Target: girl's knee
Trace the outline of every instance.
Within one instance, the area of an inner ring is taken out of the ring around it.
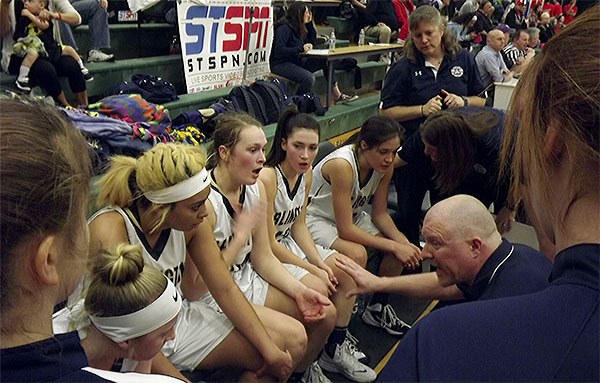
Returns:
[[[285,347],[287,351],[289,351],[294,363],[297,364],[304,356],[308,342],[308,337],[304,325],[299,321],[289,316],[289,323],[286,324],[284,333],[281,335],[285,342]]]
[[[357,245],[352,247],[351,251],[346,251],[346,255],[358,264],[363,267],[365,267],[367,262],[368,256],[368,255],[367,251],[365,247],[361,245]]]

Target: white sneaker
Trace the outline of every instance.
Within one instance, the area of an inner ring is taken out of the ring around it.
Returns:
[[[323,372],[317,361],[314,361],[310,366],[304,374],[301,379],[301,383],[332,383],[331,381]]]
[[[369,357],[357,347],[359,340],[354,336],[348,331],[347,330],[347,335],[345,339],[344,338],[344,343],[348,343],[348,347],[353,356],[360,362],[364,364],[368,364],[369,360]]]
[[[404,335],[411,327],[411,326],[401,320],[396,314],[391,305],[388,304],[384,306],[378,303],[367,307],[361,317],[364,322],[369,325],[385,329],[390,334],[400,336]]]
[[[358,361],[352,354],[347,342],[345,342],[336,346],[334,357],[332,358],[324,351],[319,359],[319,363],[322,368],[327,371],[343,374],[346,378],[359,383],[368,383],[372,382],[377,378],[377,374],[374,370]]]
[[[97,49],[93,49],[88,52],[88,57],[87,62],[103,62],[112,60],[115,56],[112,54],[107,54]]]

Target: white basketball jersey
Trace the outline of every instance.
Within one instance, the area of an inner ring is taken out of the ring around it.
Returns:
[[[354,145],[346,145],[332,152],[317,164],[313,171],[313,180],[309,196],[309,202],[307,208],[307,214],[313,216],[322,218],[331,222],[335,222],[333,207],[333,199],[331,185],[322,175],[322,167],[330,160],[339,158],[345,160],[351,165],[353,173],[353,183],[351,193],[352,211],[353,219],[357,219],[360,212],[364,211],[384,175],[372,170],[364,184],[360,184],[359,168],[354,150]]]
[[[89,220],[89,223],[102,214],[113,211],[118,212],[123,218],[126,227],[129,243],[135,245],[141,245],[143,249],[143,256],[146,263],[153,265],[163,272],[173,283],[176,287],[180,288],[183,273],[185,265],[186,247],[185,232],[172,229],[162,231],[157,242],[153,248],[149,245],[136,217],[131,210],[118,207],[106,207],[95,213]]]
[[[213,234],[218,245],[221,250],[227,247],[233,236],[233,231],[235,212],[228,199],[219,191],[218,187],[213,184],[211,192],[209,196],[209,200],[213,207],[216,218]],[[257,184],[244,186],[241,195],[240,202],[244,211],[250,211],[260,200],[259,188]],[[237,256],[231,270],[235,277],[235,273],[244,267],[249,262],[249,258],[252,247],[251,237]]]
[[[290,231],[292,226],[297,219],[301,211],[304,204],[306,189],[306,184],[304,175],[300,174],[295,185],[291,187],[278,165],[275,169],[277,180],[277,191],[274,202],[274,222],[276,233],[276,238],[278,241],[290,235]]]

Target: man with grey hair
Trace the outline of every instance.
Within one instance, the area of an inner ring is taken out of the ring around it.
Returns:
[[[455,300],[464,299],[468,301],[491,299],[532,293],[547,287],[552,266],[551,261],[537,251],[525,245],[513,244],[502,238],[498,231],[493,217],[482,203],[474,197],[466,195],[455,195],[436,204],[429,210],[424,219],[422,233],[426,242],[421,254],[424,259],[431,259],[431,264],[437,268],[435,272],[393,277],[379,277],[372,274],[352,261],[345,259],[338,259],[335,263],[355,280],[357,287],[347,294],[353,295],[379,291],[396,293],[417,298],[447,300]]]
[[[534,49],[539,48],[540,42],[540,29],[539,29],[535,27],[531,27],[526,30],[529,37],[528,43],[528,47]]]

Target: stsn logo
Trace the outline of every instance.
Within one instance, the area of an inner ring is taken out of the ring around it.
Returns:
[[[250,7],[238,6],[190,6],[186,12],[185,31],[188,36],[197,38],[195,42],[186,42],[185,47],[185,53],[189,55],[199,54],[205,51],[205,44],[208,44],[209,53],[226,52],[236,52],[244,49],[247,45],[250,13]],[[266,7],[254,7],[254,16],[252,26],[251,35],[256,36],[256,45],[251,49],[267,48],[268,29],[270,22],[270,7]]]

